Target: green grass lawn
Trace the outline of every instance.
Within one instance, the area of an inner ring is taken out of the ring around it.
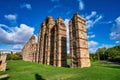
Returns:
[[[10,75],[10,78],[7,80],[120,80],[120,66],[113,64],[107,64],[100,61],[98,62],[99,61],[94,62],[91,62],[91,67],[89,68],[75,68],[59,67],[60,68],[49,65],[37,64],[38,63],[27,62],[20,60],[12,61],[14,60],[12,60],[7,62],[7,71],[5,72],[0,72],[0,74],[2,74],[6,73]]]

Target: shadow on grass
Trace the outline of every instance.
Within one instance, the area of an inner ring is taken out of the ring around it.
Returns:
[[[10,69],[8,68],[5,70],[8,71]]]
[[[103,66],[105,67],[117,69],[120,69],[120,66]]]
[[[9,78],[10,77],[5,77],[7,78],[0,79],[1,80],[8,80]]]
[[[63,66],[66,68],[70,68],[70,65],[65,65],[67,66]]]
[[[35,80],[46,80],[42,78],[42,76],[36,73],[35,76]]]

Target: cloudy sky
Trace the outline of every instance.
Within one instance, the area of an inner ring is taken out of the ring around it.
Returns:
[[[97,48],[102,47],[106,47],[108,48],[120,44],[120,4],[119,6],[120,0],[75,0],[0,0],[0,50],[13,50],[20,51],[23,46],[33,34],[38,35],[38,32],[40,28],[40,24],[41,24],[44,19],[45,21],[46,16],[53,16],[54,20],[55,19],[59,16],[61,16],[63,18],[68,30],[68,22],[71,18],[75,12],[77,12],[83,17],[86,19],[87,31],[88,37],[89,51],[91,52],[95,52]],[[67,34],[68,41],[69,41],[69,35]]]

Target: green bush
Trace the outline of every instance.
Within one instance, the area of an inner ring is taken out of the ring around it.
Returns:
[[[21,60],[22,58],[22,57],[21,53],[17,53],[13,54],[8,54],[7,56],[7,60]]]

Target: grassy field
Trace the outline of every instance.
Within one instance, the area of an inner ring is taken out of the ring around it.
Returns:
[[[91,67],[89,68],[74,68],[60,67],[60,68],[48,65],[44,65],[30,62],[26,62],[21,60],[17,60],[15,61],[8,61],[7,67],[7,71],[5,72],[0,72],[0,74],[2,74],[6,73],[10,75],[10,78],[7,80],[120,80],[120,66],[113,64],[108,64],[100,61],[94,62],[91,63]]]

